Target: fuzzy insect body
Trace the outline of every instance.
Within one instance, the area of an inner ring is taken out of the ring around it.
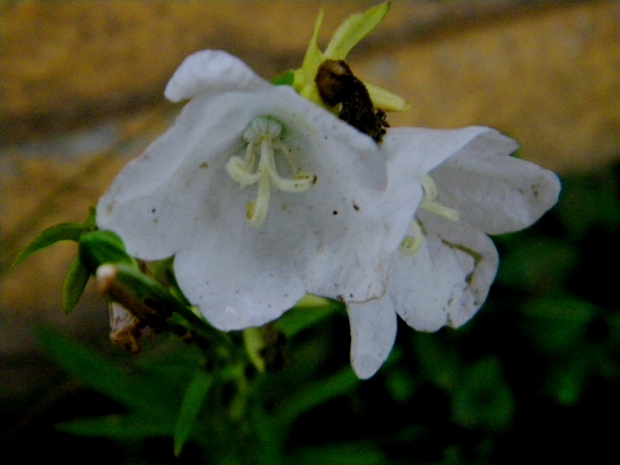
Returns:
[[[386,119],[385,111],[375,109],[365,86],[361,80],[354,76],[349,66],[342,60],[326,60],[319,68],[315,80],[320,95],[325,104],[334,107],[340,104],[339,118],[357,129],[373,138],[376,142],[380,142],[386,131],[385,128],[389,126]]]

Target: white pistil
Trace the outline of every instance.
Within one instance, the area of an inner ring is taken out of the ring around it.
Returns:
[[[253,226],[261,226],[267,215],[272,187],[285,192],[301,193],[307,191],[316,181],[316,176],[305,172],[301,172],[291,153],[281,140],[282,128],[282,123],[272,117],[266,116],[259,116],[252,120],[243,135],[244,140],[248,142],[245,157],[232,156],[225,166],[228,175],[242,187],[258,184],[257,198],[246,205],[246,219]],[[275,160],[275,150],[282,152],[292,174],[292,178],[284,178],[278,172]],[[260,151],[260,156],[257,167],[255,152]]]

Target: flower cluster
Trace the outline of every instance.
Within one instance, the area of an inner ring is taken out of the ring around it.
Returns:
[[[348,51],[383,18],[389,5],[384,3],[352,17],[341,26],[323,54],[316,44],[320,17],[302,67],[291,74],[292,85],[273,85],[258,76],[238,59],[222,51],[205,50],[186,58],[168,84],[164,95],[173,102],[190,99],[173,126],[119,174],[97,206],[97,227],[113,231],[121,237],[129,254],[146,261],[174,257],[174,273],[181,290],[211,325],[224,331],[263,325],[277,318],[307,293],[338,299],[347,303],[352,335],[351,355],[353,368],[361,379],[373,375],[388,356],[395,339],[397,314],[416,330],[433,331],[445,325],[456,327],[466,322],[484,302],[497,268],[498,254],[487,234],[499,234],[528,227],[556,202],[560,190],[557,176],[533,164],[510,156],[516,147],[515,142],[492,129],[481,127],[446,130],[411,128],[389,128],[380,143],[337,117],[338,110],[322,101],[315,84],[316,72],[325,60],[344,60]],[[387,111],[406,109],[407,102],[377,87],[365,84],[375,109]]]

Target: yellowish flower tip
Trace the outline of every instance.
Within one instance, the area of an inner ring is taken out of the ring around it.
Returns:
[[[332,37],[324,53],[318,48],[318,35],[323,19],[323,10],[320,11],[314,26],[313,33],[303,61],[302,67],[294,71],[294,79],[293,86],[298,93],[305,98],[330,110],[321,98],[315,80],[319,68],[324,61],[329,59],[336,60],[344,60],[351,49],[377,26],[383,19],[389,10],[391,1],[386,1],[361,12],[349,16],[338,28]],[[402,111],[410,109],[411,105],[404,99],[380,87],[362,81],[367,88],[374,107],[386,111]]]

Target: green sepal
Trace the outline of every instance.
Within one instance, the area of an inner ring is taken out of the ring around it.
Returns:
[[[199,412],[213,383],[213,377],[202,371],[198,371],[188,387],[183,399],[175,429],[174,436],[174,456],[178,458],[184,445],[189,438]]]
[[[110,231],[94,231],[81,236],[79,242],[79,256],[89,273],[94,275],[99,266],[106,263],[121,264],[125,264],[137,268],[137,264],[136,260],[127,254],[123,243],[119,236]]]
[[[199,312],[186,304],[186,300],[184,296],[179,297],[155,280],[141,272],[136,266],[120,263],[108,263],[97,272],[98,280],[106,278],[99,272],[108,267],[114,268],[107,278],[112,280],[114,285],[107,293],[108,297],[126,307],[132,309],[132,314],[140,310],[140,305],[145,305],[149,314],[153,311],[169,316],[169,311],[180,315],[184,321],[176,321],[176,323],[193,330],[207,338],[212,339],[224,334],[218,331],[212,331],[210,327]],[[141,318],[148,315],[136,315]],[[123,299],[130,299],[125,303]]]
[[[338,60],[345,59],[348,53],[356,44],[373,30],[383,19],[387,13],[390,7],[390,2],[387,1],[350,16],[341,24],[332,37],[325,51],[325,56]]]
[[[62,309],[64,313],[68,314],[75,308],[81,296],[90,277],[90,273],[83,264],[79,256],[73,260],[68,271],[63,284],[62,301]]]
[[[187,307],[191,307],[191,304],[182,292],[176,280],[173,269],[174,258],[173,256],[162,260],[151,262],[149,266],[149,270],[152,277],[157,281],[166,283],[168,291],[180,302]]]
[[[159,302],[172,305],[176,308],[182,304],[161,284],[143,273],[137,268],[131,265],[122,263],[117,263],[113,265],[116,271],[114,280],[125,289],[142,302],[153,299]]]
[[[294,73],[293,69],[288,71],[284,72],[275,77],[270,80],[271,84],[279,86],[281,85],[285,85],[292,86],[294,82]]]

